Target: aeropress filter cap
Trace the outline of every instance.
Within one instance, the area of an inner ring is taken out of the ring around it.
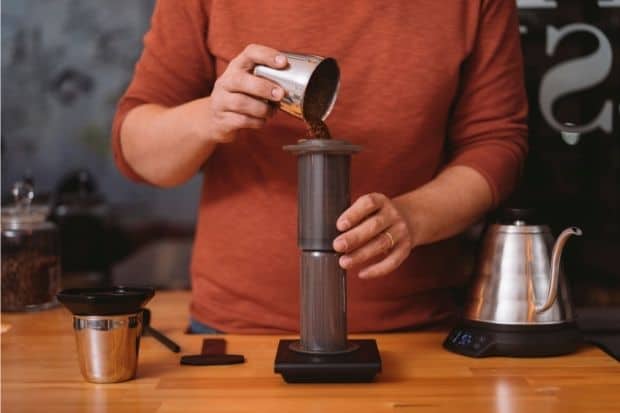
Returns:
[[[57,294],[57,298],[73,315],[88,316],[86,315],[99,316],[129,314],[138,313],[144,306],[155,295],[155,289],[148,287],[136,287],[114,286],[115,287],[97,288],[84,288],[66,289]]]

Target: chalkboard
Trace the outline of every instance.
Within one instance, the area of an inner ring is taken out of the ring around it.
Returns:
[[[526,79],[530,108],[530,151],[520,187],[508,203],[536,207],[542,212],[556,234],[566,226],[577,225],[583,229],[584,237],[570,241],[565,251],[565,269],[575,286],[596,283],[601,291],[614,291],[616,303],[620,278],[620,0],[581,1],[525,0],[518,1]],[[579,301],[591,298],[580,296],[580,291],[575,291]],[[573,132],[562,137],[561,130]],[[603,297],[600,301],[610,300]]]

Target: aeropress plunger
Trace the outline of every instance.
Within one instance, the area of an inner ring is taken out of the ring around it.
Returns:
[[[348,340],[346,318],[346,271],[340,267],[338,261],[339,255],[333,250],[332,243],[339,233],[336,227],[337,218],[351,205],[349,188],[351,155],[359,151],[360,147],[344,141],[328,139],[308,139],[283,148],[298,156],[298,245],[300,249],[301,280],[300,285],[300,340],[280,340],[275,363],[275,371],[283,375],[284,380],[288,382],[370,382],[381,369],[381,360],[375,340]]]

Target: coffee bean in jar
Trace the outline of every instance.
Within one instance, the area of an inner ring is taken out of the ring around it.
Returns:
[[[2,311],[36,311],[52,307],[57,304],[56,295],[60,289],[61,270],[57,230],[54,224],[46,220],[47,208],[29,205],[33,195],[32,187],[25,183],[17,183],[13,189],[13,193],[16,201],[14,206],[2,208],[2,223],[1,240],[2,246],[1,283],[1,299]]]

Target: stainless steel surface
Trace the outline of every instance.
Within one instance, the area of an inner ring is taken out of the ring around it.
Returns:
[[[575,319],[566,282],[559,266],[561,252],[565,239],[561,240],[556,253],[558,268],[556,276],[557,288],[554,288],[551,275],[551,251],[554,245],[553,238],[548,227],[543,225],[502,225],[496,224],[489,227],[483,241],[476,273],[465,312],[465,318],[476,321],[502,324],[527,325],[564,323]],[[536,311],[546,303],[550,287],[558,292],[556,297],[545,311]]]
[[[133,378],[136,374],[140,339],[142,331],[142,313],[110,316],[74,316],[74,328],[80,369],[84,378],[89,382],[98,383],[109,383],[125,381]]]
[[[283,148],[298,155],[298,245],[300,249],[307,251],[333,251],[332,241],[339,235],[336,225],[337,218],[350,206],[350,162],[351,154],[359,151],[360,147],[341,141],[320,139],[304,140],[299,145],[290,145]]]
[[[551,278],[548,289],[547,296],[542,306],[536,306],[536,312],[541,313],[549,309],[553,305],[556,300],[558,291],[558,284],[560,276],[560,265],[562,253],[566,242],[570,236],[574,235],[581,236],[583,232],[578,228],[572,227],[566,229],[561,233],[556,241],[552,251],[551,262]]]
[[[293,349],[298,351],[316,353],[340,353],[348,350],[346,315],[346,271],[341,268],[338,263],[339,254],[331,252],[312,252],[301,252],[300,303],[300,346]]]
[[[306,55],[294,53],[282,53],[287,57],[289,64],[286,69],[275,69],[262,65],[255,66],[253,72],[257,76],[271,80],[281,86],[287,92],[279,105],[282,110],[298,118],[307,119],[307,98],[310,94],[319,99],[317,110],[321,113],[320,119],[325,120],[331,112],[337,98],[339,87],[339,69],[335,59],[312,55]]]

